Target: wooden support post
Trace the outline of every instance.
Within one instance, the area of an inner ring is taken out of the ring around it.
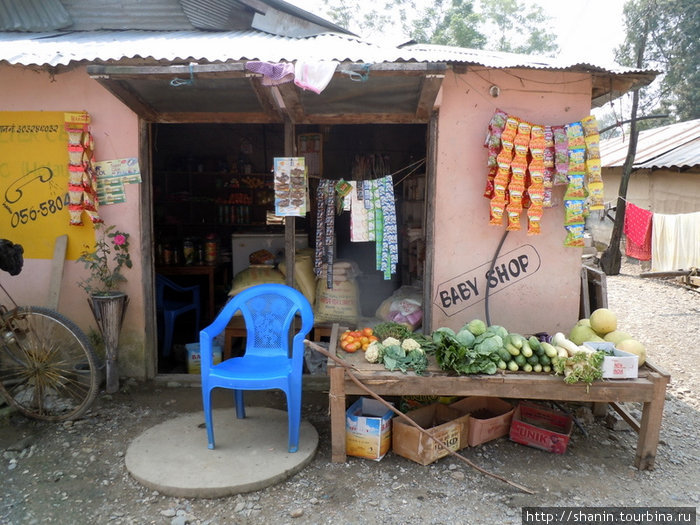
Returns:
[[[643,405],[642,417],[639,432],[637,449],[635,457],[635,466],[640,470],[652,470],[654,466],[661,426],[665,399],[665,394],[668,378],[656,373],[651,373],[650,378],[654,381],[653,398],[651,402],[645,402]]]

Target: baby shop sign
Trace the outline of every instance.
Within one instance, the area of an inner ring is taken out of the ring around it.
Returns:
[[[528,244],[519,247],[497,258],[492,269],[490,261],[470,270],[439,285],[433,303],[448,316],[452,316],[471,306],[485,300],[486,292],[491,296],[535,274],[541,266],[541,259],[535,248]]]

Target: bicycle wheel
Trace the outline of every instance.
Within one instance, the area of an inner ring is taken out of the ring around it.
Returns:
[[[84,332],[71,321],[55,311],[40,307],[19,307],[4,314],[3,332],[0,339],[0,389],[10,404],[29,417],[50,421],[75,419],[84,413],[90,406],[96,395],[98,387],[98,360]]]

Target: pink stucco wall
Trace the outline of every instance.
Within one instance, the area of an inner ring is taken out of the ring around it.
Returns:
[[[493,70],[474,68],[463,74],[448,74],[443,83],[439,113],[434,236],[435,249],[432,294],[432,328],[447,326],[456,329],[475,317],[486,321],[485,302],[487,282],[484,276],[506,228],[489,225],[489,202],[483,196],[486,177],[487,150],[483,146],[488,124],[496,107],[531,123],[554,125],[576,122],[590,113],[591,75],[579,73],[515,70]],[[528,236],[523,212],[521,231],[509,233],[501,249],[493,287],[488,290],[488,309],[491,322],[521,333],[567,331],[578,318],[581,248],[564,248],[564,211],[561,205],[544,211],[541,235]],[[491,85],[499,86],[500,94],[495,98],[489,94]],[[560,202],[564,188],[558,186],[554,191]]]
[[[458,328],[473,318],[486,319],[485,301],[487,281],[485,275],[505,228],[490,226],[488,201],[482,196],[485,184],[487,151],[483,146],[487,125],[496,107],[534,123],[555,125],[577,121],[590,113],[591,78],[589,74],[522,70],[493,70],[474,68],[463,74],[448,73],[443,83],[440,100],[437,151],[434,240],[432,329],[442,326]],[[541,236],[527,236],[525,220],[522,231],[509,233],[501,249],[494,287],[489,290],[490,323],[505,325],[509,330],[523,332],[568,330],[578,315],[581,249],[564,247],[564,209],[560,206],[544,211]],[[0,102],[0,111],[88,111],[92,118],[92,130],[96,143],[96,160],[138,156],[138,117],[88,76],[83,67],[55,75],[39,69],[0,66],[0,85],[5,86]],[[132,255],[135,264],[125,288],[131,299],[120,340],[122,374],[143,378],[153,372],[148,369],[144,334],[146,314],[142,286],[140,184],[126,185],[127,203],[104,206],[99,210],[106,222],[132,233]],[[3,277],[3,283],[20,303],[45,305],[49,283],[50,260],[27,260],[22,274],[15,278]],[[59,310],[86,329],[95,326],[84,293],[75,284],[84,272],[81,266],[69,261],[65,265]],[[500,94],[496,99],[488,93],[492,85],[499,86]],[[561,202],[564,187],[558,187],[554,194]]]
[[[91,128],[95,141],[95,157],[96,161],[138,156],[138,117],[88,75],[82,66],[66,72],[52,75],[44,70],[0,65],[0,83],[3,87],[0,99],[0,111],[87,111],[91,117]],[[123,289],[131,297],[121,335],[119,348],[121,372],[129,376],[144,377],[146,373],[144,350],[144,304],[142,287],[140,185],[126,184],[126,202],[100,207],[100,215],[106,222],[132,234],[130,248],[134,266],[127,274],[128,280]],[[27,259],[21,274],[15,277],[1,276],[3,284],[19,304],[45,305],[48,295],[51,261],[43,259]],[[76,284],[82,277],[84,271],[81,264],[66,260],[60,296],[59,311],[77,323],[86,331],[96,326],[83,291]],[[10,237],[9,232],[0,232],[0,236]],[[66,216],[66,228],[70,227]]]

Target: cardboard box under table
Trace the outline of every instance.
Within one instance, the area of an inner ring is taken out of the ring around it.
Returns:
[[[504,400],[493,397],[472,396],[459,400],[449,406],[462,414],[471,414],[471,419],[468,428],[468,434],[463,438],[468,445],[472,447],[508,435],[515,406]]]
[[[348,455],[376,460],[381,460],[390,448],[392,436],[391,418],[395,415],[392,411],[377,400],[361,397],[347,409],[346,416],[345,449]]]
[[[392,449],[395,454],[405,457],[423,465],[427,465],[443,457],[449,455],[450,451],[457,451],[467,446],[466,436],[468,432],[470,415],[464,415],[442,403],[437,402],[411,411],[405,414],[422,428],[431,433],[433,437],[427,435],[401,418],[395,418],[393,422],[392,435]],[[448,448],[445,448],[435,441],[439,441]]]
[[[641,470],[653,468],[658,444],[669,374],[647,361],[639,370],[638,378],[623,380],[598,380],[589,385],[585,383],[565,384],[561,377],[550,374],[506,373],[487,375],[456,376],[442,371],[435,361],[434,357],[430,355],[427,373],[423,376],[410,372],[406,374],[389,371],[382,365],[367,362],[362,352],[347,353],[338,347],[339,334],[344,330],[334,323],[329,349],[345,366],[330,360],[327,366],[330,379],[331,459],[335,462],[346,461],[345,419],[348,395],[367,395],[366,386],[379,396],[480,396],[497,398],[587,402],[594,403],[594,407],[607,403],[619,411],[619,403],[633,402],[642,403],[641,421],[631,416],[623,416],[638,434],[634,465]]]
[[[515,442],[550,452],[561,454],[565,452],[570,438],[573,426],[573,418],[559,411],[551,410],[541,406],[527,403],[520,403],[514,412],[510,430],[510,439]]]

